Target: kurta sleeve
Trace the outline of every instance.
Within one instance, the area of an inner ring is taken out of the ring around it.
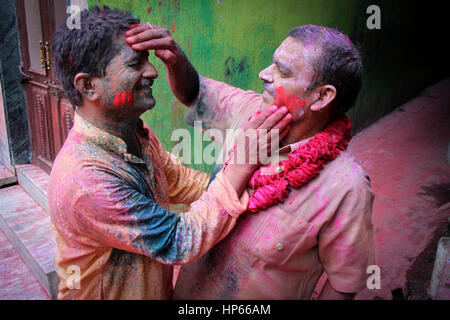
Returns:
[[[194,261],[205,253],[228,234],[235,225],[238,217],[246,210],[248,202],[248,195],[246,191],[239,199],[232,185],[221,172],[203,195],[196,201],[192,203],[188,211],[177,216],[173,213],[161,207],[152,199],[142,194],[114,173],[105,168],[89,168],[86,172],[80,171],[80,180],[74,190],[71,207],[75,218],[73,222],[80,233],[87,235],[102,245],[144,255],[166,264],[179,265]]]
[[[365,288],[368,276],[367,271],[367,266],[375,264],[374,241],[373,226],[371,221],[372,205],[374,200],[374,196],[368,179],[347,190],[343,191],[343,196],[339,208],[335,213],[331,220],[321,230],[319,234],[319,255],[331,285],[335,290],[346,293],[356,293]]]
[[[183,165],[178,157],[166,151],[162,145],[158,140],[156,144],[157,151],[160,156],[162,166],[168,182],[169,198],[170,203],[175,204],[182,204],[189,205],[200,197],[206,190],[210,177],[210,175],[200,171],[189,168]]]

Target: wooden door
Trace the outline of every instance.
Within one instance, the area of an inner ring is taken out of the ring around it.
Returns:
[[[26,97],[28,119],[31,132],[32,154],[33,162],[49,174],[53,163],[64,142],[73,123],[73,107],[66,97],[53,72],[51,46],[52,36],[57,26],[66,21],[66,1],[56,0],[16,0],[17,17],[22,63],[19,67],[22,74]]]

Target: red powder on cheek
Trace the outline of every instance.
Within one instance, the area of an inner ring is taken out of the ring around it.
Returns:
[[[127,95],[127,99],[128,105],[131,105],[133,101],[132,93],[130,92],[128,92]]]
[[[275,89],[275,105],[279,107],[286,106],[292,115],[295,111],[297,111],[306,105],[306,101],[301,99],[299,96],[294,96],[290,95],[285,92],[285,87],[281,86]]]
[[[115,107],[118,107],[121,103],[121,95],[122,94],[118,93],[115,96],[114,101],[114,103],[113,101]]]
[[[114,102],[114,106],[117,107],[125,104],[126,102],[125,98],[126,96],[126,92],[122,91],[122,92],[116,94],[115,97]]]
[[[133,101],[132,93],[131,92],[121,91],[121,92],[116,94],[113,103],[115,107],[117,107],[127,105],[131,105]]]

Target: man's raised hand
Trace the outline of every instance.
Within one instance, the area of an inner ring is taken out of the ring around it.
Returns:
[[[183,53],[167,29],[161,27],[156,25],[140,24],[136,25],[131,25],[129,30],[125,32],[125,42],[129,44],[133,50],[139,51],[154,50],[156,56],[162,60],[167,65],[174,65],[177,61],[179,57],[183,55]]]

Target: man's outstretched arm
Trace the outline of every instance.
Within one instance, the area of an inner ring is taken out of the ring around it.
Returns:
[[[207,129],[218,129],[224,138],[226,134],[225,130],[230,128],[235,119],[240,119],[239,127],[252,114],[259,109],[261,103],[260,95],[252,91],[246,91],[215,80],[206,78],[199,75],[186,56],[167,30],[159,26],[149,26],[144,24],[133,26],[125,34],[125,41],[136,51],[149,50],[155,50],[155,54],[165,65],[170,88],[177,99],[190,108],[186,114],[186,124],[193,126],[197,120],[201,125],[201,129],[211,138],[220,145],[225,142],[212,135]]]
[[[189,107],[196,98],[199,92],[199,75],[182,50],[173,38],[168,30],[158,26],[150,26],[146,24],[134,26],[133,28],[124,33],[126,37],[125,41],[136,51],[151,50],[155,50],[155,55],[162,60],[165,65],[170,88],[178,100]]]

